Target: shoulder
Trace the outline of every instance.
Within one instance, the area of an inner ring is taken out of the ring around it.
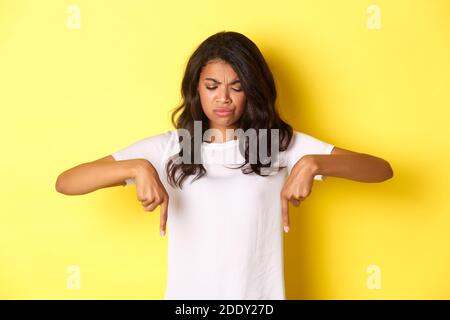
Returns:
[[[167,130],[167,131],[157,134],[151,135],[145,138],[144,139],[162,142],[167,142],[171,140],[176,134],[176,130]]]
[[[155,147],[158,146],[166,146],[171,140],[175,139],[175,130],[168,130],[168,131],[156,134],[149,135],[134,142],[142,146],[150,146],[150,145]]]
[[[313,142],[318,139],[311,135],[301,131],[295,131],[294,129],[292,137],[289,143],[287,151],[301,144],[307,144]]]
[[[125,154],[131,156],[161,156],[166,153],[170,153],[172,149],[175,145],[174,141],[176,141],[175,130],[168,130],[168,131],[160,133],[149,135],[143,138],[136,140],[131,144],[120,150],[117,153]]]
[[[299,131],[294,131],[290,142],[287,149],[287,153],[294,153],[296,156],[300,153],[308,154],[311,153],[317,153],[321,154],[330,152],[334,145],[331,144],[311,134],[305,132]]]

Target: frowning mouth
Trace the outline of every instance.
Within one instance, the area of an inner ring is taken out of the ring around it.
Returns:
[[[225,117],[230,116],[233,112],[233,110],[228,108],[216,108],[218,109],[214,109],[214,113],[221,117]]]

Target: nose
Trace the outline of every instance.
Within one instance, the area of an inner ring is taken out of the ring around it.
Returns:
[[[229,93],[229,89],[225,86],[223,86],[218,92],[218,100],[224,103],[228,103],[231,102],[230,94]]]

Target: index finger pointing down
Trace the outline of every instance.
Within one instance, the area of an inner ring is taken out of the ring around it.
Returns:
[[[282,205],[282,218],[284,227],[284,231],[287,233],[289,230],[289,221],[288,204],[288,200],[283,198],[281,199]]]
[[[160,218],[160,235],[165,237],[167,219],[168,215],[168,198],[167,198],[161,203]]]

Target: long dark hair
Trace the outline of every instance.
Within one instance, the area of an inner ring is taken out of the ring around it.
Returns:
[[[258,133],[260,129],[278,129],[279,135],[279,151],[286,151],[293,134],[293,128],[281,119],[275,106],[277,94],[273,76],[261,52],[253,42],[241,33],[228,31],[222,31],[208,37],[201,43],[188,60],[181,86],[182,103],[172,111],[171,121],[176,129],[182,128],[188,130],[192,139],[190,156],[194,154],[194,121],[201,121],[203,134],[209,127],[209,120],[203,111],[197,89],[199,78],[203,67],[211,60],[219,59],[231,65],[241,81],[241,86],[246,96],[246,103],[243,113],[238,121],[238,127],[244,131],[253,127]],[[192,158],[190,164],[178,161],[182,155],[182,150],[177,154],[173,155],[166,164],[168,181],[171,186],[182,188],[183,181],[190,175],[197,174],[191,183],[206,174],[206,170],[202,163],[195,164]],[[270,162],[265,164],[261,163],[258,155],[258,162],[249,164],[249,149],[247,144],[244,153],[245,163],[240,167],[244,174],[255,173],[261,176],[265,176],[260,168],[270,166]],[[265,150],[270,150],[270,139],[267,139],[268,146]],[[176,121],[174,116],[181,111],[180,115]]]

